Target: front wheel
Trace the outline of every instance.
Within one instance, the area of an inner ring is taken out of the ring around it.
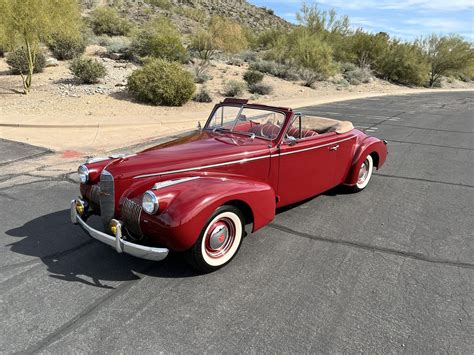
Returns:
[[[245,229],[244,220],[241,211],[233,206],[224,205],[218,208],[211,216],[202,231],[199,238],[191,249],[187,253],[187,260],[193,267],[202,272],[212,272],[222,267],[231,261],[238,251],[241,245]]]
[[[371,155],[368,155],[362,164],[359,170],[358,175],[358,179],[356,185],[352,186],[351,188],[353,192],[358,192],[364,189],[368,184],[372,175],[374,165],[373,163],[373,159]]]

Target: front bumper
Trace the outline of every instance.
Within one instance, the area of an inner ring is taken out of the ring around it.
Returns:
[[[81,219],[76,210],[76,200],[71,200],[71,222],[74,224],[78,224],[92,237],[103,243],[115,248],[118,253],[126,253],[139,258],[156,261],[160,261],[167,257],[169,250],[166,248],[161,248],[149,247],[129,242],[122,239],[122,226],[119,221],[115,220],[116,228],[115,237],[97,230],[89,226],[86,222]]]

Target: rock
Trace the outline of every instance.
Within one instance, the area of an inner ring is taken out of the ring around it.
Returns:
[[[110,59],[115,60],[122,60],[124,57],[125,56],[121,53],[110,53],[109,56]]]
[[[49,57],[46,60],[46,62],[45,66],[48,67],[55,67],[59,65],[59,61],[55,58],[51,57]]]

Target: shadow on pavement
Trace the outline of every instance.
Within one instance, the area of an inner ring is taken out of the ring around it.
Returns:
[[[111,248],[87,236],[85,232],[78,226],[72,225],[69,221],[69,209],[42,216],[27,222],[22,226],[9,230],[5,233],[10,236],[17,237],[22,239],[8,245],[13,252],[39,258],[47,267],[51,277],[65,281],[78,282],[97,287],[108,288],[115,288],[103,283],[110,282],[118,282],[134,280],[141,278],[136,274],[143,274],[151,276],[166,278],[179,278],[199,276],[186,262],[181,254],[171,254],[164,260],[160,262],[154,262],[137,258],[123,254],[118,254]]]

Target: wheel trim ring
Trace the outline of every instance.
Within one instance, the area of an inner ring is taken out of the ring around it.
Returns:
[[[357,184],[363,184],[364,182],[367,178],[369,174],[369,162],[367,158],[362,165],[359,171],[358,180]]]
[[[228,218],[224,217],[216,221],[213,225],[208,231],[205,238],[205,251],[208,256],[214,259],[217,259],[227,254],[232,247],[235,240],[236,233],[236,229],[233,221]],[[211,245],[211,238],[216,230],[222,226],[226,226],[225,227],[227,231],[227,235],[224,240],[218,248],[213,248]]]

